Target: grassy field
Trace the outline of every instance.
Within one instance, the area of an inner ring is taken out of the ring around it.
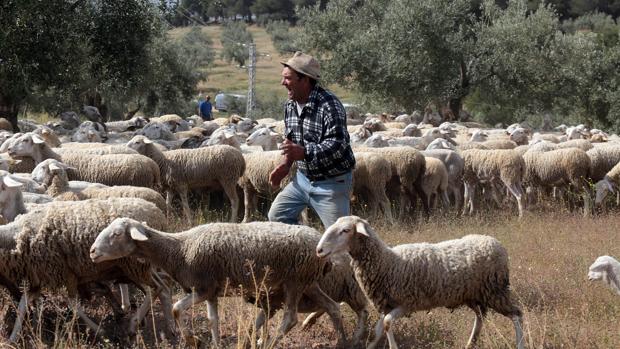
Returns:
[[[203,32],[207,34],[213,42],[213,47],[216,52],[216,59],[212,67],[200,67],[206,70],[208,77],[206,81],[201,81],[197,89],[213,95],[220,92],[238,93],[242,94],[247,93],[248,85],[248,74],[246,69],[237,67],[234,63],[225,62],[220,57],[222,46],[220,39],[222,28],[216,24],[202,27]],[[263,27],[251,26],[247,28],[251,32],[257,51],[256,84],[257,96],[275,93],[284,100],[286,96],[286,89],[280,85],[282,65],[278,62],[288,59],[288,56],[280,56],[274,47],[270,37]],[[353,97],[350,91],[335,85],[328,87],[333,91],[345,102],[350,101]],[[177,28],[170,31],[171,37],[177,37],[187,32],[189,28]]]
[[[586,276],[589,265],[600,255],[620,256],[620,215],[611,214],[595,218],[586,218],[561,210],[555,212],[527,214],[523,220],[516,219],[513,213],[490,213],[483,216],[464,218],[436,217],[425,223],[400,223],[393,226],[380,222],[370,222],[389,245],[423,241],[433,242],[460,237],[472,233],[488,234],[498,238],[506,247],[510,255],[511,283],[517,299],[524,313],[524,329],[527,348],[620,348],[620,299],[603,284],[589,282]],[[25,333],[27,339],[17,346],[24,348],[52,346],[57,347],[89,347],[94,344],[104,347],[126,346],[166,348],[186,346],[177,339],[166,339],[153,335],[152,324],[160,324],[159,313],[154,318],[149,316],[138,337],[128,341],[122,338],[128,319],[114,320],[107,307],[97,298],[85,306],[92,317],[104,323],[107,340],[97,339],[77,328],[75,319],[65,310],[66,304],[58,297],[50,297],[33,314]],[[404,348],[462,348],[466,342],[473,323],[473,314],[469,309],[461,308],[454,311],[436,309],[427,313],[419,312],[397,322],[395,328],[396,341]],[[220,323],[223,348],[246,348],[256,310],[236,297],[225,297],[220,303]],[[277,347],[282,348],[332,348],[336,342],[336,336],[326,315],[310,330],[300,331],[301,315],[298,324]],[[510,320],[491,312],[484,323],[479,348],[514,348],[514,331]],[[206,304],[201,304],[192,314],[192,323],[196,333],[208,343],[209,337]],[[354,313],[345,305],[343,311],[346,328],[350,337],[355,323]],[[6,294],[0,294],[3,314],[11,307]],[[270,323],[271,333],[275,333],[280,318],[277,314]],[[7,320],[3,319],[1,324],[4,330],[0,338],[7,338]],[[376,312],[372,309],[370,329],[377,318]],[[177,290],[173,298],[178,300],[182,294]],[[387,348],[387,342],[379,346]]]

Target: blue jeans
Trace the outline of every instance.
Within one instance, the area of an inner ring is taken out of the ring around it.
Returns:
[[[298,219],[299,215],[304,208],[308,206],[313,208],[321,220],[325,228],[329,227],[340,217],[350,215],[350,196],[352,188],[352,172],[320,181],[311,182],[306,176],[298,171],[293,179],[277,196],[271,206],[268,215],[269,220],[291,224],[299,224]]]

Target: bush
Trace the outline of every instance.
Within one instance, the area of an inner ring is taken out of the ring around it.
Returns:
[[[270,34],[274,46],[281,55],[288,52],[294,52],[298,50],[295,44],[296,37],[295,33],[290,31],[290,26],[288,22],[283,20],[279,20],[277,21],[271,21],[267,23],[266,28],[267,33]]]

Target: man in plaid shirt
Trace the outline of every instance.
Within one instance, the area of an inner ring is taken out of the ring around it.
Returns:
[[[298,170],[292,181],[278,194],[269,211],[269,220],[297,225],[300,212],[308,205],[314,209],[325,227],[331,226],[339,217],[351,214],[349,200],[352,183],[352,172],[355,162],[346,125],[346,114],[343,106],[337,97],[317,84],[320,76],[319,63],[311,56],[298,52],[286,62],[281,62],[284,66],[282,73],[282,84],[287,88],[289,99],[285,107],[285,139],[281,146],[282,153],[286,160],[271,173],[270,181],[273,186],[279,186],[281,181],[288,173],[293,163],[296,162]]]

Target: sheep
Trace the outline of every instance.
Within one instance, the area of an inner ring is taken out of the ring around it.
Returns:
[[[469,214],[473,213],[475,209],[475,191],[478,183],[488,181],[492,183],[499,179],[517,200],[519,217],[523,217],[524,206],[523,197],[524,193],[522,184],[526,166],[523,157],[513,150],[508,149],[494,150],[489,150],[470,149],[461,152],[464,162],[463,178],[465,190],[464,193],[464,207],[463,214],[466,214],[469,206]]]
[[[441,149],[452,150],[456,150],[456,147],[444,139],[442,138],[438,138],[429,143],[425,150]]]
[[[583,149],[581,150],[587,151],[593,148],[593,146],[591,142],[587,140],[583,139],[574,139],[558,143],[542,142],[532,145],[532,149],[538,151],[546,151],[559,149],[574,148]]]
[[[17,339],[24,318],[27,302],[36,299],[43,288],[54,291],[65,287],[70,299],[76,299],[78,292],[78,286],[93,282],[117,280],[130,281],[139,286],[146,285],[157,289],[162,304],[169,304],[169,297],[157,275],[152,272],[150,264],[134,259],[125,259],[102,264],[93,264],[89,258],[89,248],[98,233],[114,219],[118,217],[129,217],[150,222],[154,226],[165,227],[165,218],[162,212],[152,204],[140,199],[115,199],[105,200],[90,200],[79,202],[53,202],[21,216],[20,221],[24,223],[14,237],[14,246],[0,250],[0,275],[16,285],[27,280],[28,287],[21,297],[18,309],[18,316],[10,337],[11,343]],[[149,308],[147,301],[132,319],[130,326],[132,333]],[[78,307],[78,314],[94,331],[98,328]]]
[[[589,177],[591,161],[586,152],[577,148],[569,148],[567,149],[559,149],[545,152],[530,150],[523,155],[526,169],[523,179],[524,183],[530,188],[542,186],[551,186],[566,185],[570,184],[583,191],[584,209],[584,215],[588,215],[590,208],[590,199],[589,186],[587,180]]]
[[[523,145],[528,144],[528,131],[522,127],[518,127],[510,132],[509,137],[510,140],[516,143],[516,145]]]
[[[236,188],[236,183],[245,171],[245,161],[240,151],[227,145],[219,145],[205,148],[191,149],[182,149],[162,152],[154,146],[151,140],[143,136],[136,136],[126,145],[151,159],[157,163],[162,174],[163,179],[162,184],[166,191],[166,206],[171,207],[174,193],[178,193],[181,198],[184,214],[187,220],[191,219],[187,193],[189,189],[203,187],[221,187],[230,200],[231,208],[231,221],[236,221],[238,212],[239,200]]]
[[[1,181],[0,186],[0,214],[6,222],[11,222],[19,215],[27,212],[22,195],[21,187],[24,185],[16,179],[17,178],[5,171],[0,171],[0,177]]]
[[[368,150],[381,155],[390,163],[392,170],[392,176],[387,187],[388,191],[393,193],[395,192],[399,193],[400,199],[400,210],[399,214],[402,219],[404,215],[407,203],[415,204],[416,194],[422,201],[424,212],[428,217],[429,209],[427,202],[426,195],[422,189],[422,177],[425,171],[425,159],[419,151],[409,147],[390,147],[388,148],[367,148]]]
[[[275,132],[270,128],[266,127],[258,128],[247,137],[246,142],[247,146],[261,146],[264,151],[277,150],[278,148],[278,143],[281,143],[283,141],[283,137],[279,134]]]
[[[243,223],[249,222],[257,206],[259,194],[268,198],[272,198],[283,188],[287,185],[296,173],[296,165],[293,165],[289,173],[276,189],[269,183],[269,175],[275,168],[283,162],[284,158],[280,151],[265,151],[254,153],[244,153],[243,156],[245,163],[245,170],[238,182],[244,193],[244,212]]]
[[[49,158],[58,160],[76,169],[76,171],[69,172],[69,179],[75,179],[109,185],[126,185],[141,186],[156,189],[160,186],[160,175],[159,166],[152,160],[142,155],[136,154],[111,154],[96,156],[74,152],[70,152],[61,156],[46,145],[44,141],[36,135],[25,134],[18,138],[17,142],[9,147],[9,154],[13,156],[28,157],[34,159],[35,165]]]
[[[504,247],[493,237],[481,235],[469,235],[459,239],[444,241],[436,244],[422,243],[399,245],[390,249],[364,219],[354,216],[340,218],[326,230],[316,248],[317,255],[322,259],[348,253],[351,257],[356,278],[367,296],[382,315],[375,328],[375,339],[367,346],[374,349],[385,332],[391,349],[397,348],[392,328],[396,319],[413,311],[428,310],[438,307],[456,308],[464,305],[473,310],[476,316],[472,333],[467,344],[467,348],[474,347],[482,326],[482,321],[489,308],[512,319],[515,329],[517,348],[522,349],[524,345],[522,330],[522,313],[511,295],[509,276],[508,255]]]
[[[620,162],[608,171],[604,177],[595,184],[596,193],[595,200],[595,205],[600,205],[605,198],[608,192],[616,193],[616,188],[620,182]]]
[[[77,201],[89,199],[105,199],[114,197],[118,198],[125,197],[140,198],[153,203],[162,211],[166,211],[166,203],[164,198],[157,192],[149,188],[129,186],[124,186],[102,187],[98,184],[90,185],[84,188],[75,189],[70,187],[66,170],[68,166],[53,159],[49,159],[36,166],[39,168],[34,170],[43,175],[37,178],[47,187],[47,193],[59,201]]]
[[[594,183],[603,179],[608,172],[618,163],[620,162],[620,146],[610,146],[595,147],[587,151],[586,152],[591,161],[590,177]]]
[[[461,155],[455,151],[443,149],[436,149],[432,150],[426,150],[421,152],[424,157],[432,157],[441,160],[444,164],[448,172],[448,191],[454,198],[455,205],[457,210],[461,209],[463,199],[463,195],[462,191],[463,187],[463,180],[462,180],[464,165],[464,161]]]
[[[143,128],[149,121],[145,117],[139,116],[135,116],[128,120],[115,121],[111,122],[106,122],[105,124],[107,128],[110,132],[117,132],[134,131]]]
[[[80,123],[80,121],[79,117],[76,112],[70,111],[66,111],[68,112],[64,112],[60,113],[59,117],[61,121],[60,124],[61,127],[67,130],[72,130],[78,127]]]
[[[58,137],[53,130],[46,126],[42,126],[33,131],[33,133],[38,135],[45,140],[45,141],[49,146],[54,147],[58,147],[62,144]]]
[[[184,325],[185,311],[192,306],[206,300],[208,304],[208,317],[210,321],[213,344],[217,347],[219,342],[219,320],[217,312],[218,296],[231,287],[242,290],[249,296],[256,295],[256,280],[262,280],[270,292],[284,292],[284,315],[276,337],[272,339],[270,347],[296,324],[297,305],[302,295],[308,296],[317,304],[328,311],[339,335],[339,344],[343,344],[346,339],[337,304],[323,293],[316,282],[325,269],[327,261],[316,256],[314,249],[320,237],[316,231],[310,227],[272,222],[234,223],[215,223],[198,226],[186,231],[172,234],[158,231],[130,218],[124,218],[115,220],[103,230],[92,245],[90,252],[91,259],[97,263],[129,256],[141,257],[167,272],[186,291],[186,296],[173,305],[173,315],[190,346],[196,344]]]
[[[366,194],[368,198],[369,210],[370,217],[376,217],[378,212],[378,208],[380,208],[385,217],[389,222],[393,223],[393,219],[390,202],[386,194],[386,187],[392,176],[392,168],[390,162],[378,154],[370,152],[355,152],[356,165],[353,174],[353,192],[358,198],[360,193]]]
[[[447,194],[448,184],[448,173],[446,167],[442,161],[438,159],[430,157],[425,157],[426,166],[422,181],[422,189],[426,195],[427,204],[430,208],[433,195],[441,197],[445,209],[448,209],[450,201]]]
[[[227,145],[231,146],[241,151],[241,146],[234,128],[228,128],[224,127],[219,129],[212,133],[209,139],[205,140],[201,146]]]
[[[174,141],[178,139],[175,136],[163,123],[151,121],[140,130],[136,131],[135,135],[142,135],[148,137],[149,139],[156,140]]]
[[[72,142],[101,142],[107,138],[107,133],[104,127],[100,126],[104,124],[87,121],[81,124],[80,124],[71,137]]]
[[[618,278],[620,277],[620,264],[617,260],[610,256],[605,255],[597,258],[593,264],[589,267],[588,278],[590,281],[601,280],[609,286],[616,294],[620,295],[620,282]]]
[[[367,147],[376,148],[389,147],[388,138],[385,138],[382,134],[378,133],[374,133],[376,134],[373,134],[364,141],[364,145]]]

